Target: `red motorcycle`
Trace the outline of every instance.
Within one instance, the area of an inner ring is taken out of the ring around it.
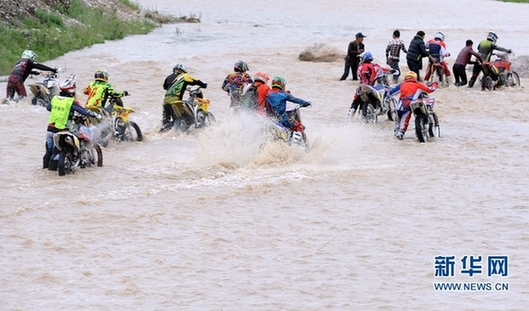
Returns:
[[[499,52],[491,54],[496,56],[495,60],[491,62],[484,62],[482,65],[484,75],[482,79],[482,89],[486,89],[492,91],[499,86],[520,87],[520,79],[518,74],[510,68],[512,64],[509,60],[508,53],[504,52]]]

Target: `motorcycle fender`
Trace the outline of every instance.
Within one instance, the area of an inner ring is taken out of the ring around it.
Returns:
[[[426,115],[427,113],[427,109],[423,102],[417,101],[410,103],[410,109],[416,114],[422,114]]]
[[[79,150],[80,146],[80,143],[78,138],[73,134],[69,132],[57,132],[59,133],[55,133],[53,137],[54,143],[57,149],[61,151],[66,147],[64,144],[65,143],[71,146],[76,150]],[[60,138],[63,137],[63,139]]]

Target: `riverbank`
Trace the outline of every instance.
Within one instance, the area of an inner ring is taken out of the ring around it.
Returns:
[[[126,35],[145,34],[165,23],[188,22],[200,22],[200,18],[194,17],[163,15],[156,11],[143,9],[138,4],[125,0],[53,0],[42,2],[35,0],[26,0],[18,1],[8,0],[0,3],[0,16],[2,20],[0,24],[0,75],[9,75],[13,65],[20,57],[23,50],[31,49],[38,55],[37,62],[44,62],[62,55],[72,50],[76,50],[109,40],[123,39]]]

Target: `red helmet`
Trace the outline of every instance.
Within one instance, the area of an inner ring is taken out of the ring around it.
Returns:
[[[254,77],[254,81],[259,81],[265,84],[267,84],[270,78],[269,77],[266,73],[262,72],[258,71],[260,72],[255,73]]]

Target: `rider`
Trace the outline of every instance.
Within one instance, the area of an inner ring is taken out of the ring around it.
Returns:
[[[287,100],[288,101],[299,104],[303,107],[310,105],[310,102],[304,100],[293,96],[289,92],[285,91],[286,82],[284,78],[280,76],[275,76],[272,80],[271,85],[272,87],[266,98],[267,101],[273,110],[277,117],[279,123],[287,128],[291,129],[295,129],[295,127],[302,125],[290,122],[286,113]]]
[[[37,56],[33,51],[29,50],[25,50],[22,54],[20,60],[16,63],[9,76],[7,85],[6,90],[6,97],[3,103],[7,103],[8,100],[14,100],[15,93],[17,93],[19,97],[15,100],[17,101],[27,96],[24,84],[25,81],[30,74],[38,75],[39,72],[33,70],[36,69],[57,73],[58,69],[46,66],[42,64],[38,63],[34,61]]]
[[[59,151],[55,148],[53,138],[54,134],[61,131],[69,131],[74,112],[101,120],[101,115],[92,111],[82,107],[79,101],[75,98],[76,90],[76,75],[71,75],[70,77],[62,81],[59,86],[60,93],[52,98],[51,102],[46,107],[51,113],[49,117],[46,138],[46,152],[43,158],[43,169],[57,170],[58,155]]]
[[[170,126],[183,118],[186,119],[186,123],[190,123],[189,118],[192,117],[186,114],[183,106],[184,102],[182,101],[187,85],[198,85],[203,88],[207,88],[207,84],[187,74],[187,70],[184,64],[176,64],[173,68],[173,73],[166,78],[164,82],[163,87],[166,91],[164,98],[162,118],[162,129],[159,131],[166,131],[171,128]],[[177,107],[178,114],[174,111],[173,106]]]
[[[444,60],[444,57],[448,57],[451,55],[447,51],[445,41],[444,43],[445,37],[442,32],[437,32],[433,38],[427,42],[426,46],[429,52],[429,63],[427,68],[427,72],[425,76],[425,80],[428,81],[433,70],[433,64],[437,63],[441,64],[445,73],[446,77],[449,77],[451,74],[447,64]]]
[[[478,52],[481,56],[484,62],[489,62],[491,57],[494,50],[497,50],[509,53],[512,53],[512,50],[501,47],[496,44],[498,37],[494,32],[490,31],[487,36],[487,38],[481,41],[478,46]],[[482,69],[482,65],[478,63],[474,65],[471,79],[470,79],[468,87],[472,88],[478,76]]]
[[[429,93],[433,92],[437,88],[437,83],[433,83],[429,86],[422,83],[417,80],[417,74],[410,70],[405,76],[404,82],[400,86],[400,99],[397,106],[397,112],[396,116],[394,134],[397,139],[402,140],[408,126],[411,115],[410,103],[414,100],[416,100],[422,91]]]
[[[247,72],[249,69],[247,63],[243,61],[239,60],[234,64],[234,72],[227,75],[222,84],[221,88],[229,94],[231,99],[230,107],[239,107],[241,103],[241,98],[243,93],[243,89],[246,84],[253,83],[251,76]]]
[[[266,97],[271,87],[267,84],[270,79],[266,73],[260,71],[255,73],[254,78],[253,76],[254,83],[248,85],[245,93],[243,97],[243,104],[248,108],[265,117],[271,111],[267,111]]]
[[[83,93],[89,96],[86,101],[85,107],[97,107],[101,109],[105,107],[106,102],[109,96],[120,98],[129,95],[128,91],[119,92],[115,91],[111,84],[108,83],[108,73],[102,69],[98,69],[94,75],[94,80],[88,86],[84,88]],[[110,111],[112,108],[110,106]]]
[[[372,65],[373,57],[370,51],[363,53],[361,57],[362,61],[358,69],[360,80],[359,86],[356,91],[354,96],[353,101],[349,110],[349,114],[348,118],[351,119],[358,108],[361,104],[362,100],[358,93],[359,89],[360,89],[360,85],[368,85],[373,86],[375,82],[377,74],[377,71],[373,63]]]

